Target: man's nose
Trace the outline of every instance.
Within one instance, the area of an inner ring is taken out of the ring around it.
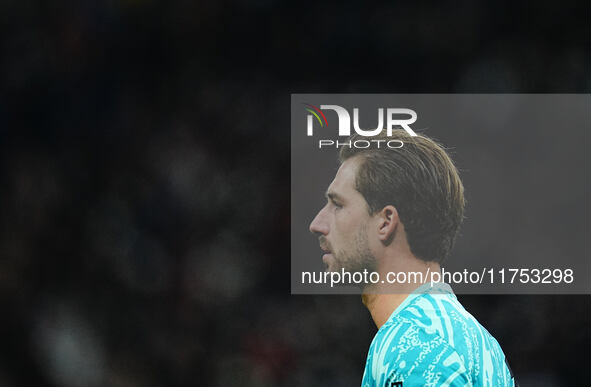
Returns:
[[[309,227],[310,232],[317,234],[327,235],[329,230],[328,225],[328,223],[325,217],[324,211],[324,207],[322,210],[321,209],[311,223]]]

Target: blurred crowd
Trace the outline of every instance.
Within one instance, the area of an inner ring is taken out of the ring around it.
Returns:
[[[0,2],[0,159],[0,301],[0,386],[358,386],[368,348],[376,329],[358,297],[290,296],[290,260],[289,113],[290,92],[588,92],[591,87],[588,24],[580,8],[553,5],[463,1],[452,6],[386,2],[370,6],[349,2],[307,4],[269,0],[208,2],[139,0],[84,2]],[[591,298],[584,296],[459,296],[463,303],[501,343],[522,386],[584,386]]]

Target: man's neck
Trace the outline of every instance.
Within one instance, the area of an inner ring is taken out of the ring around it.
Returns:
[[[362,301],[369,311],[375,324],[379,329],[389,318],[393,312],[408,296],[408,294],[368,294],[364,293],[362,296]]]
[[[362,301],[369,311],[375,324],[379,329],[389,318],[392,314],[413,291],[423,284],[421,283],[398,283],[394,284],[390,284],[386,287],[368,288],[362,293]],[[417,260],[406,267],[410,267],[404,272],[422,272],[423,283],[429,282],[430,279],[426,278],[428,272],[440,271],[440,266],[436,263],[429,263]],[[384,270],[380,270],[380,278],[385,278],[387,272]],[[389,272],[401,272],[401,270],[390,268]]]

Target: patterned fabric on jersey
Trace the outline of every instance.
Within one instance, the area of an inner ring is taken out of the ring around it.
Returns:
[[[509,367],[506,363],[505,356],[499,344],[475,318],[465,310],[447,284],[425,284],[407,297],[378,331],[371,344],[368,355],[361,387],[458,386],[515,386]]]

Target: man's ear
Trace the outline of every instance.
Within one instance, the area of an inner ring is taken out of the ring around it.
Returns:
[[[376,213],[378,225],[378,237],[383,243],[388,244],[393,240],[398,226],[400,221],[399,218],[398,213],[395,207],[391,205],[388,205],[383,208],[377,215]]]

